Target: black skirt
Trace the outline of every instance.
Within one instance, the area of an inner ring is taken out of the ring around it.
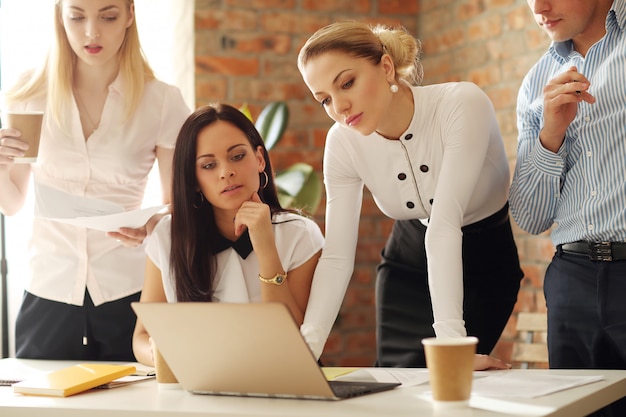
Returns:
[[[428,284],[427,263],[424,239],[427,227],[418,220],[396,221],[382,254],[382,261],[378,267],[376,287],[377,351],[377,365],[389,367],[426,367],[421,339],[434,336],[432,307]],[[462,248],[463,264],[464,299],[463,306],[465,326],[469,335],[478,337],[477,353],[489,354],[497,342],[508,320],[516,302],[521,280],[523,276],[511,227],[507,204],[501,210],[485,219],[462,228],[463,236]]]

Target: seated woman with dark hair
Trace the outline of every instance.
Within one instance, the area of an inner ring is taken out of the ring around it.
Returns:
[[[141,302],[174,302],[181,301],[226,302],[281,302],[287,305],[298,325],[302,324],[315,268],[323,245],[322,232],[313,220],[281,207],[273,180],[273,172],[267,150],[260,135],[251,121],[237,109],[225,104],[200,107],[186,120],[179,134],[174,154],[172,213],[161,220],[154,230],[146,249],[148,256]],[[145,364],[153,364],[153,355],[148,332],[139,320],[134,331],[133,347],[137,360]]]

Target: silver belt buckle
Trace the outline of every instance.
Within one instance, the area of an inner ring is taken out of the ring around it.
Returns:
[[[597,261],[609,261],[609,262],[613,260],[612,255],[611,242],[590,242],[588,249],[588,255],[590,260]]]

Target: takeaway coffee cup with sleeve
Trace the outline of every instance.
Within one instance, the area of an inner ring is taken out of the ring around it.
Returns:
[[[433,337],[422,340],[424,347],[431,389],[435,408],[455,408],[468,406],[471,393],[473,376],[474,362],[478,339],[474,337],[442,338]]]
[[[159,389],[178,389],[180,385],[176,377],[171,370],[169,366],[161,354],[154,342],[152,340],[152,348],[154,360],[156,377]]]
[[[22,133],[19,139],[28,143],[29,147],[25,152],[24,156],[14,158],[14,163],[32,163],[36,162],[38,154],[44,113],[41,111],[13,111],[9,110],[2,113],[3,127],[17,129]]]

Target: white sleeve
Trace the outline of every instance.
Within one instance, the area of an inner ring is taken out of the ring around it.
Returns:
[[[171,222],[171,215],[166,215],[159,221],[148,238],[145,247],[145,251],[150,260],[161,270],[165,268],[169,268],[169,257],[171,245],[171,238],[170,234]]]
[[[273,220],[277,223],[275,229],[275,240],[278,253],[283,267],[288,271],[295,269],[302,265],[306,262],[319,251],[321,250],[324,244],[324,238],[318,225],[311,219],[292,213],[282,213]]]
[[[187,118],[191,113],[191,111],[185,102],[181,92],[179,88],[171,85],[165,85],[165,90],[162,99],[162,106],[161,111],[159,135],[157,139],[157,146],[166,149],[173,149],[180,129]]]
[[[466,331],[463,316],[463,288],[462,227],[466,210],[473,194],[478,186],[490,186],[486,184],[478,184],[485,165],[491,138],[499,133],[492,104],[484,92],[472,83],[460,83],[453,93],[440,104],[446,109],[441,121],[445,151],[434,198],[434,202],[425,239],[428,267],[429,285],[434,317],[434,329],[437,336],[466,336]]]
[[[315,272],[308,304],[301,331],[316,358],[320,357],[338,313],[353,272],[363,189],[363,184],[352,165],[351,155],[347,142],[336,129],[331,128],[328,134],[324,158],[324,177],[326,192],[325,241],[324,248]]]

